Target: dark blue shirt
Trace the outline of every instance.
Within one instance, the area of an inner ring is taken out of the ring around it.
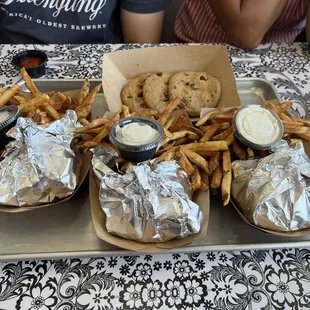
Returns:
[[[165,9],[170,5],[170,0],[0,0],[0,43],[34,43],[38,44],[51,43],[68,44],[91,43],[116,43],[121,42],[122,36],[120,18],[120,7],[135,13],[154,13]]]

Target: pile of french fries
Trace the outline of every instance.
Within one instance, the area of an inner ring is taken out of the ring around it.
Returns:
[[[0,107],[7,105],[18,105],[21,116],[26,117],[31,119],[39,125],[46,126],[51,122],[59,119],[63,117],[67,110],[75,110],[79,121],[82,125],[86,125],[90,122],[88,120],[96,95],[101,87],[101,83],[94,88],[90,93],[89,91],[90,85],[88,80],[85,80],[80,92],[79,98],[72,98],[60,92],[57,93],[58,96],[54,96],[56,92],[52,91],[45,93],[40,92],[24,68],[21,71],[21,75],[26,85],[30,92],[30,94],[21,92],[21,87],[17,84],[12,86],[11,88],[7,90],[0,88]]]
[[[111,128],[118,120],[135,115],[146,116],[156,119],[164,127],[165,137],[160,143],[151,165],[153,169],[162,161],[177,160],[182,168],[188,174],[193,190],[211,190],[214,194],[221,193],[224,205],[228,205],[230,198],[232,175],[231,162],[236,159],[246,160],[268,155],[268,151],[255,151],[240,144],[235,138],[232,127],[232,121],[239,107],[227,109],[216,109],[200,118],[194,126],[191,122],[186,112],[179,111],[178,116],[176,112],[181,102],[179,98],[170,102],[161,115],[151,110],[143,109],[132,114],[125,105],[111,118],[99,118],[76,130],[83,138],[77,145],[86,150],[90,148],[100,146],[111,148],[118,152],[117,148],[111,144],[108,137]],[[310,141],[310,121],[302,119],[297,119],[290,117],[287,111],[292,105],[289,101],[276,106],[270,103],[265,106],[277,113],[282,120],[285,130],[284,137],[292,147],[299,141],[305,140]],[[122,164],[121,169],[124,173],[133,163],[125,161],[119,154],[118,162]]]

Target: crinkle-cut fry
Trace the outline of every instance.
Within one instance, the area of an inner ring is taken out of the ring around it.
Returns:
[[[171,117],[164,126],[165,129],[168,130],[169,130],[169,129],[172,125],[174,122],[175,118],[173,117]]]
[[[86,126],[90,123],[89,122],[87,119],[83,118],[79,119],[79,121],[80,122],[82,126]]]
[[[207,141],[205,142],[199,142],[187,144],[182,145],[183,148],[188,148],[195,152],[206,151],[223,151],[228,150],[228,146],[226,142],[227,141]]]
[[[209,165],[211,173],[215,171],[215,170],[220,164],[220,159],[221,157],[220,152],[216,152],[216,154],[210,158]]]
[[[121,170],[124,174],[133,164],[132,162],[131,162],[127,161],[122,165]]]
[[[82,104],[82,103],[86,98],[89,94],[90,83],[89,82],[87,78],[83,83],[82,87],[81,87],[78,103],[79,105]]]
[[[20,72],[22,77],[24,81],[26,86],[29,90],[33,96],[36,96],[41,93],[39,91],[30,77],[25,69],[26,68],[22,68]]]
[[[310,127],[299,127],[291,128],[287,128],[285,124],[284,127],[284,131],[285,133],[294,134],[306,134],[310,133]]]
[[[108,124],[111,120],[112,119],[106,118],[99,118],[92,121],[88,124],[81,128],[76,129],[75,132],[78,133],[82,133],[87,132],[92,129]]]
[[[222,193],[223,205],[225,206],[229,203],[230,199],[231,189],[232,178],[232,174],[231,170],[227,172],[226,172],[223,177],[222,184]]]
[[[120,117],[122,118],[126,118],[131,116],[129,109],[126,105],[122,105],[121,110],[121,112]]]
[[[197,166],[194,167],[194,172],[192,173],[190,178],[191,184],[193,191],[199,190],[201,186],[201,175],[199,170]]]
[[[234,133],[233,132],[230,134],[229,135],[224,141],[226,141],[227,145],[230,146],[234,141]]]
[[[211,125],[209,129],[203,136],[200,140],[202,142],[211,140],[211,139],[216,133],[220,128],[220,124],[218,123]]]
[[[228,129],[231,125],[231,123],[229,122],[223,122],[225,123],[220,123],[219,122],[220,126],[219,130],[224,130]],[[203,134],[208,130],[209,130],[212,125],[208,125],[210,126],[202,126],[201,125],[200,130]]]
[[[231,170],[231,156],[229,151],[225,151],[224,153],[223,151],[223,169],[224,173],[226,173]]]
[[[213,140],[216,141],[225,140],[233,131],[232,126],[229,126],[228,128],[221,133],[217,135],[213,136]]]
[[[249,147],[247,149],[247,158],[249,159],[253,159],[254,158],[254,154],[253,150]]]
[[[203,116],[197,121],[195,125],[197,126],[195,127],[199,127],[203,125],[209,120],[211,116],[218,113],[218,110],[214,110],[214,111],[209,112]]]
[[[235,140],[232,144],[232,148],[234,152],[239,158],[244,160],[245,159],[247,158],[247,154],[240,146]]]
[[[179,163],[180,161],[180,165],[187,174],[189,177],[195,170],[195,168],[194,167],[182,151],[182,149],[179,149],[179,154],[180,158]]]
[[[41,105],[43,108],[52,119],[57,120],[61,118],[60,114],[51,106],[49,102],[44,101]]]
[[[181,99],[179,98],[174,99],[176,100],[172,100],[164,110],[160,116],[158,120],[159,123],[163,125],[165,125],[168,120],[170,117],[172,112],[178,107],[181,102]]]
[[[9,89],[4,92],[0,97],[0,107],[2,107],[17,93],[21,90],[21,87],[19,85],[15,84]]]
[[[183,129],[184,129],[184,125],[188,119],[188,116],[186,112],[183,112],[177,119],[175,123],[170,129],[171,132],[174,132],[179,131]]]
[[[209,175],[210,175],[210,171],[209,164],[204,158],[197,153],[189,149],[181,147],[181,149],[184,154],[191,162],[195,164],[202,169]]]
[[[210,185],[212,189],[219,189],[221,185],[223,177],[223,169],[221,165],[219,165],[215,170],[212,176],[211,183],[211,185]]]
[[[162,154],[153,161],[152,166],[151,164],[152,169],[155,169],[160,162],[167,161],[174,159],[176,155],[176,148],[174,147],[172,148],[171,148]]]

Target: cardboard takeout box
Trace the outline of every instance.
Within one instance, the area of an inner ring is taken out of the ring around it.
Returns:
[[[120,94],[122,89],[128,80],[145,73],[171,72],[190,71],[204,71],[218,78],[222,87],[222,95],[218,105],[220,107],[224,106],[229,107],[240,105],[240,99],[237,91],[235,79],[229,59],[226,47],[222,46],[216,46],[184,45],[182,46],[174,46],[146,48],[124,51],[119,51],[105,54],[103,58],[103,71],[102,75],[105,98],[110,111],[116,112],[122,104]]]

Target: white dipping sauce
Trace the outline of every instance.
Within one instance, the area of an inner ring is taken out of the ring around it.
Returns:
[[[237,129],[242,136],[249,141],[258,145],[270,145],[276,142],[280,137],[281,131],[277,120],[270,111],[266,109],[259,106],[250,106],[243,109],[238,112],[236,118],[236,125]]]
[[[131,145],[144,145],[152,142],[158,138],[159,134],[157,130],[146,124],[134,122],[123,126],[124,127],[117,127],[116,130],[116,139],[120,142],[124,144]]]
[[[9,119],[11,115],[8,111],[3,111],[1,112],[0,113],[0,123],[2,123]]]

